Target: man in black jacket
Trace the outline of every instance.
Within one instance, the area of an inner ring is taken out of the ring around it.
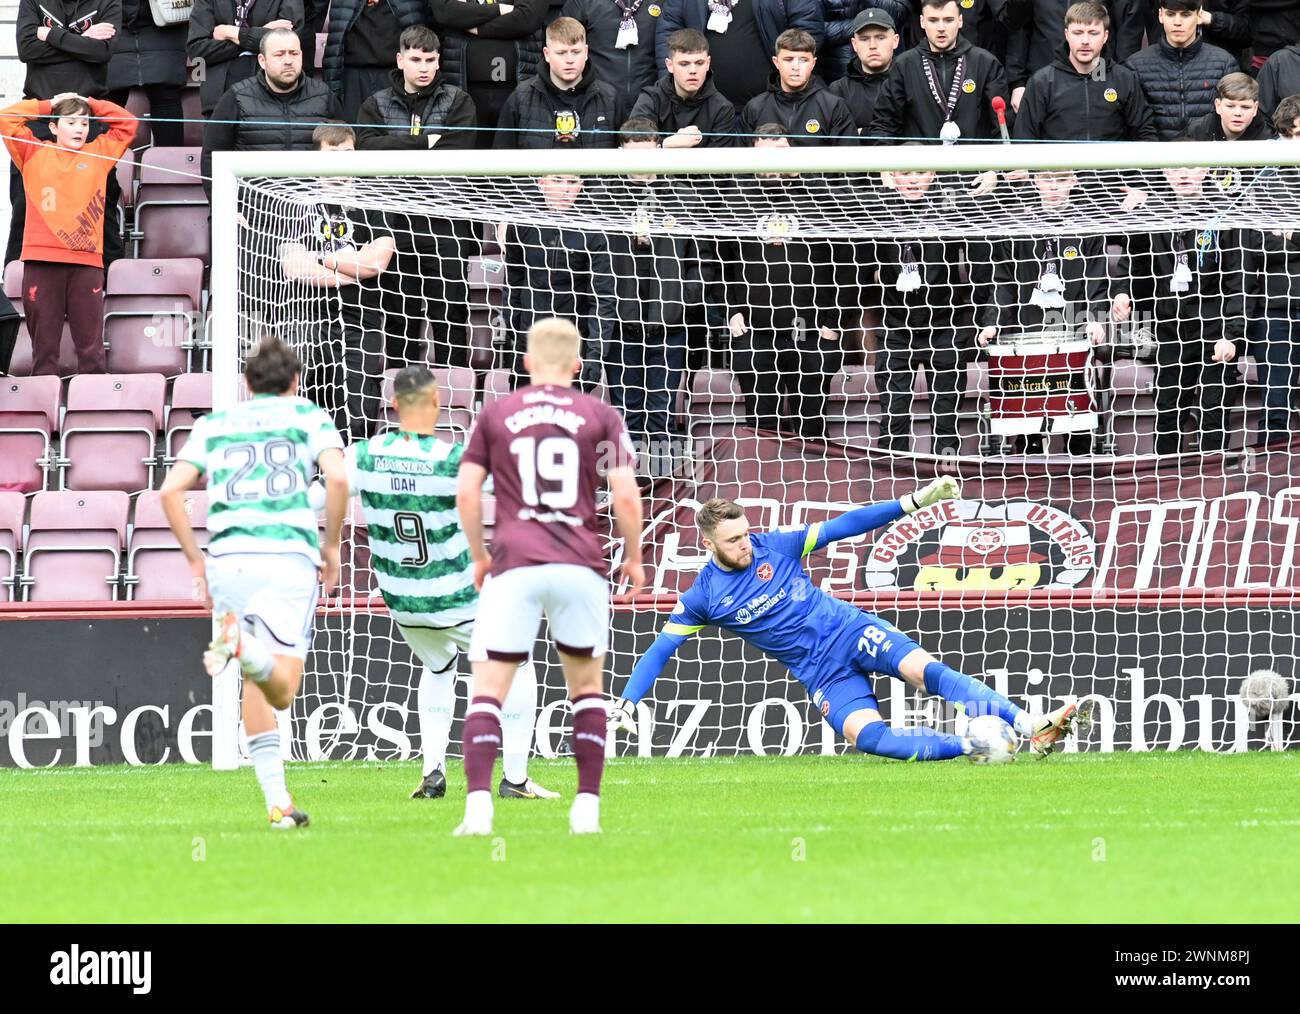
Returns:
[[[512,388],[530,383],[523,361],[529,329],[538,318],[554,316],[573,321],[584,338],[582,388],[589,391],[599,382],[607,344],[612,338],[617,317],[615,284],[606,235],[563,226],[511,223],[505,232],[506,287],[504,317],[512,347],[506,352],[506,366],[512,373]],[[538,184],[544,207],[538,215],[546,220],[564,219],[582,197],[583,180],[575,175],[539,178]]]
[[[122,19],[121,0],[20,0],[15,26],[19,59],[26,67],[23,98],[47,99],[65,93],[103,99],[107,89],[107,68]],[[20,258],[24,232],[26,202],[21,174],[16,163],[11,163],[10,188],[11,221],[4,263]],[[104,215],[104,250],[105,268],[123,253],[116,212]],[[105,196],[108,207],[114,210],[121,196],[116,173],[108,174]],[[33,120],[32,131],[40,140],[53,140],[47,123]],[[92,117],[88,141],[107,131],[107,125]]]
[[[740,384],[751,427],[778,430],[821,439],[826,433],[826,404],[832,378],[841,370],[844,357],[841,342],[842,317],[832,249],[828,242],[800,237],[800,219],[816,200],[816,192],[801,179],[787,174],[767,174],[738,181],[737,198],[756,211],[753,236],[721,244],[726,275],[728,320],[732,341],[732,370]],[[764,124],[756,131],[755,148],[790,146],[780,124]]]
[[[303,75],[301,47],[296,33],[288,29],[276,29],[263,34],[259,56],[260,73],[233,86],[219,102],[210,121],[205,127],[201,170],[206,186],[210,191],[212,151],[253,151],[312,150],[312,135],[317,125],[342,119],[342,111],[336,98],[324,82]]]
[[[606,345],[605,374],[611,403],[622,412],[630,434],[642,448],[643,471],[659,476],[671,471],[672,404],[681,386],[687,351],[686,307],[701,304],[703,297],[699,252],[694,241],[674,224],[680,219],[681,181],[641,173],[609,181],[606,199],[632,216],[632,229],[608,234],[609,256],[616,287],[616,323],[612,340]],[[660,147],[653,119],[629,118],[622,126],[620,147],[629,152]]]
[[[1225,76],[1217,85],[1214,111],[1192,122],[1187,129],[1188,136],[1194,140],[1214,141],[1269,140],[1275,136],[1268,119],[1260,112],[1259,83],[1245,73],[1237,72]]]
[[[441,69],[448,82],[468,92],[476,107],[481,130],[476,147],[492,148],[493,135],[501,110],[520,83],[534,76],[537,56],[541,48],[535,40],[548,14],[548,0],[517,0],[513,3],[470,3],[463,0],[430,0],[429,6],[442,37]]]
[[[882,341],[876,355],[875,377],[882,410],[880,447],[903,454],[914,450],[912,433],[915,372],[918,367],[926,371],[932,431],[931,453],[958,454],[958,414],[967,362],[972,358],[976,328],[996,324],[998,315],[991,294],[993,260],[988,242],[929,238],[935,223],[969,215],[971,196],[940,184],[934,171],[892,173],[892,185],[880,195],[898,226],[898,236],[854,245],[857,291],[877,294],[881,301]],[[871,281],[878,269],[879,287]]]
[[[742,143],[735,135],[736,117],[733,105],[716,87],[711,76],[711,60],[706,37],[693,29],[680,29],[668,38],[667,74],[641,92],[632,109],[629,119],[647,118],[655,122],[664,148],[727,147]]]
[[[323,66],[323,77],[341,104],[348,123],[354,123],[360,106],[366,98],[387,86],[394,53],[398,51],[400,34],[405,28],[420,25],[432,27],[430,11],[425,0],[331,0]]]
[[[1023,91],[1030,77],[1055,59],[1060,49],[1060,30],[1074,4],[1073,0],[1006,0],[1003,16],[1008,32],[1006,69],[1013,105],[1018,113]],[[1150,0],[1094,0],[1107,11],[1108,37],[1102,54],[1108,66],[1121,63],[1142,48],[1143,37],[1151,20]]]
[[[497,127],[495,148],[613,148],[617,145],[618,127],[622,123],[621,102],[613,86],[599,79],[589,66],[585,30],[572,18],[560,17],[547,26],[543,70],[517,88],[502,110]]]
[[[765,94],[756,96],[747,103],[741,118],[741,133],[753,135],[759,126],[771,123],[780,123],[794,146],[856,144],[857,128],[848,106],[829,90],[814,72],[816,64],[816,43],[812,36],[800,29],[789,29],[778,37],[772,62],[776,69],[776,79]]]
[[[1252,8],[1258,4],[1258,0],[1202,0],[1202,7],[1197,21],[1207,42],[1230,53],[1243,67],[1248,65],[1252,36]]]
[[[1153,113],[1160,140],[1169,140],[1183,133],[1189,122],[1212,111],[1215,89],[1220,79],[1237,70],[1237,64],[1228,53],[1205,42],[1198,26],[1200,0],[1161,0],[1158,16],[1163,33],[1160,39],[1128,59],[1128,66],[1138,77]]]
[[[768,67],[779,35],[788,29],[797,28],[809,32],[820,46],[824,36],[824,23],[820,0],[660,0],[662,10],[657,36],[658,57],[661,61],[667,58],[666,39],[680,28],[693,28],[709,37],[715,77],[719,89],[740,111],[749,100],[765,91],[769,81]]]
[[[440,42],[436,33],[424,26],[414,26],[403,31],[400,37],[396,69],[389,72],[391,85],[366,99],[358,113],[357,147],[361,149],[416,150],[467,150],[475,147],[476,110],[468,94],[445,81],[439,69]]]
[[[1287,96],[1300,94],[1300,42],[1275,51],[1268,59],[1259,72],[1258,79],[1260,90],[1260,103],[1263,113],[1271,119],[1278,104]]]
[[[1014,135],[1017,139],[1063,141],[1154,141],[1158,139],[1153,117],[1140,82],[1132,70],[1108,60],[1103,54],[1108,44],[1109,15],[1103,3],[1089,2],[1071,5],[1065,19],[1065,49],[1052,63],[1032,74],[1016,115]]]
[[[386,293],[390,312],[387,348],[389,363],[426,361],[423,345],[425,321],[433,321],[434,350],[428,360],[440,365],[468,365],[469,296],[466,269],[468,258],[479,251],[472,225],[394,211],[389,217],[398,241],[396,272],[400,290]],[[364,150],[468,150],[476,147],[474,104],[467,93],[445,81],[439,69],[440,42],[433,30],[417,24],[401,32],[396,69],[391,72],[392,85],[365,100],[358,114],[357,147]]]
[[[877,98],[892,68],[900,39],[896,24],[887,11],[876,8],[869,8],[859,13],[853,23],[853,31],[850,39],[853,57],[848,66],[846,75],[830,84],[830,91],[844,101],[849,107],[860,135],[870,128]]]
[[[625,108],[630,107],[642,90],[656,80],[660,65],[656,57],[656,31],[663,8],[654,0],[566,0],[562,14],[582,24],[586,32],[591,66],[597,76],[615,88]]]
[[[267,31],[277,29],[301,30],[304,16],[302,0],[196,0],[189,24],[186,55],[202,70],[199,76],[202,111],[208,117],[222,96],[238,82],[254,75],[258,71],[257,56],[262,38]],[[314,54],[314,37],[311,50],[303,50]]]
[[[1000,136],[997,120],[989,102],[995,97],[1008,101],[1005,73],[1002,66],[989,51],[973,46],[960,35],[962,17],[957,0],[923,0],[920,24],[927,37],[921,44],[899,56],[877,100],[869,133],[875,139],[930,139],[954,144],[959,139],[995,139]]]
[[[1127,237],[1132,258],[1132,294],[1136,303],[1154,316],[1157,343],[1155,452],[1162,455],[1179,453],[1184,447],[1183,423],[1192,412],[1199,409],[1199,451],[1220,451],[1228,445],[1228,414],[1241,395],[1241,379],[1234,361],[1244,347],[1245,315],[1243,284],[1242,238],[1238,231],[1217,229],[1217,195],[1206,186],[1208,171],[1204,168],[1165,169],[1158,199],[1177,205],[1180,219],[1200,218],[1205,227]]]

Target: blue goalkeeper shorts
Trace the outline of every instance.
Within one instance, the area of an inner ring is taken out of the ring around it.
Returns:
[[[844,719],[855,711],[868,708],[880,710],[870,677],[879,674],[901,679],[900,664],[912,651],[919,650],[919,645],[893,625],[871,614],[864,613],[863,622],[849,629],[845,635],[833,641],[828,651],[839,658],[830,675],[809,688],[811,699],[825,720],[842,736]],[[823,663],[823,669],[829,668],[830,658]]]

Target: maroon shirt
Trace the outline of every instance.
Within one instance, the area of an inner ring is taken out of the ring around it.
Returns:
[[[492,475],[495,489],[496,512],[491,574],[496,575],[514,568],[551,563],[574,564],[589,567],[604,575],[607,569],[596,524],[596,496],[606,474],[614,468],[635,466],[635,452],[620,414],[603,401],[572,388],[546,385],[524,387],[486,406],[479,414],[462,461],[480,465]]]

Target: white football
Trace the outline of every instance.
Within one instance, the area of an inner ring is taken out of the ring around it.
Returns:
[[[999,764],[1013,762],[1018,745],[1016,734],[1010,725],[999,717],[992,715],[983,715],[970,720],[967,726],[965,735],[970,742],[972,748],[968,756],[972,763],[981,764]]]

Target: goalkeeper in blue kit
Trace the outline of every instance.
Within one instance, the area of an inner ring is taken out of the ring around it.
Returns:
[[[893,730],[882,720],[870,676],[884,673],[965,708],[966,715],[994,714],[1030,740],[1032,751],[1045,756],[1078,724],[1082,728],[1090,716],[1073,701],[1044,716],[1033,716],[987,685],[942,663],[893,625],[815,587],[804,570],[802,559],[832,542],[866,533],[942,500],[960,497],[960,484],[947,475],[898,500],[872,504],[827,521],[788,531],[751,533],[743,509],[732,501],[714,498],[696,512],[703,545],[712,555],[630,677],[622,697],[611,708],[610,727],[633,731],[635,706],[648,692],[675,651],[690,636],[709,624],[721,627],[782,662],[803,685],[827,722],[861,751],[898,759],[939,760],[969,755],[976,759],[989,748],[978,738],[944,734],[928,729]]]

